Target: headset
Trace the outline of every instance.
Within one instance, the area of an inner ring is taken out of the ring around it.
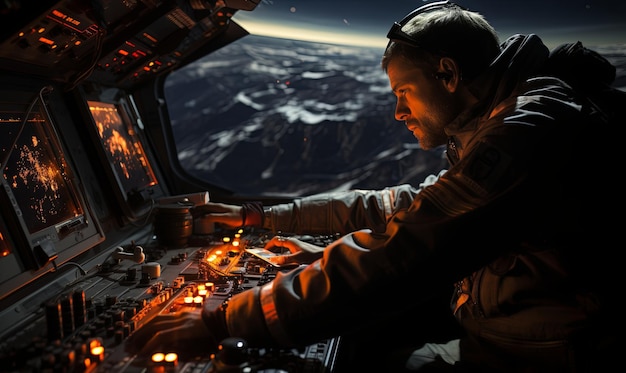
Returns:
[[[410,35],[401,29],[416,17],[422,14],[443,10],[448,12],[469,11],[469,9],[449,0],[443,1],[435,1],[421,6],[407,14],[401,21],[394,22],[387,34],[389,41],[387,48],[395,43],[425,50],[432,53],[451,57],[455,59],[462,70],[459,76],[461,80],[471,79],[485,69],[500,52],[500,46],[491,43],[490,31],[477,29],[469,36],[463,35],[453,38],[437,38],[430,34],[421,37]],[[447,82],[453,77],[445,73],[435,73],[434,78]],[[483,38],[485,42],[473,43]],[[492,41],[497,42],[497,38]]]
[[[411,20],[419,14],[441,9],[445,9],[458,8],[464,10],[469,10],[457,4],[447,0],[444,1],[438,1],[426,4],[414,10],[408,14],[400,21],[394,23],[387,34],[387,38],[389,39],[389,43],[396,42],[406,44],[415,47],[423,47],[418,41],[408,34],[402,31],[402,28]]]

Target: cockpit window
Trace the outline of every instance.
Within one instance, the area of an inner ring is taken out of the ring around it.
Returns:
[[[250,35],[172,75],[166,85],[167,99],[180,161],[188,172],[204,180],[245,194],[298,195],[350,188],[379,188],[401,182],[409,182],[413,176],[423,179],[428,168],[442,166],[442,155],[422,151],[411,133],[393,117],[395,98],[390,92],[388,81],[380,66],[381,48],[346,46],[272,38]]]
[[[237,13],[232,19],[248,31],[249,35],[171,74],[166,81],[165,92],[179,159],[186,172],[207,182],[243,194],[295,196],[336,190],[381,188],[402,183],[418,184],[429,174],[447,166],[442,150],[424,151],[403,124],[393,119],[395,100],[380,64],[389,27],[424,1],[371,2],[367,1],[314,1],[262,0],[254,11]],[[494,25],[502,41],[515,33],[536,33],[550,49],[562,43],[580,41],[608,56],[626,45],[626,4],[622,1],[521,1],[491,2],[466,0],[458,4],[481,13]],[[623,76],[617,84],[626,87]],[[613,53],[612,62],[621,62]]]

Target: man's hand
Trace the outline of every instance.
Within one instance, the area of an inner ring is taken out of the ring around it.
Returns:
[[[242,206],[211,202],[207,202],[207,203],[197,206],[192,209],[192,214],[194,217],[199,216],[203,216],[208,218],[212,222],[225,225],[233,228],[242,226]]]
[[[302,241],[294,237],[274,236],[266,243],[265,248],[271,251],[275,251],[277,248],[286,249],[291,253],[289,254],[272,257],[272,262],[278,265],[295,264],[308,264],[322,257],[325,247],[318,246],[307,242]]]
[[[137,355],[148,356],[156,352],[176,352],[183,355],[196,356],[206,355],[216,351],[218,343],[208,329],[199,312],[183,312],[179,313],[159,315],[130,335],[126,342],[125,348],[127,352]]]

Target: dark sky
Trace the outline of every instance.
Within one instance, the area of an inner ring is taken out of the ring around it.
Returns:
[[[385,36],[391,24],[415,8],[431,1],[409,0],[262,0],[253,12],[240,11],[233,19],[252,33],[291,38],[300,38],[297,30],[306,30],[302,38],[314,38],[316,34],[326,33],[339,44],[345,39],[349,43],[351,35],[369,36],[374,44],[381,45],[386,44]],[[483,14],[503,38],[515,33],[535,33],[542,37],[547,44],[555,44],[580,40],[589,45],[603,45],[626,44],[626,0],[528,0],[524,1],[496,0],[457,0],[458,4]],[[271,28],[275,28],[276,35],[272,35]]]

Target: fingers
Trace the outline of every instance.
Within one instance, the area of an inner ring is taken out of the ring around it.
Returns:
[[[265,248],[268,249],[275,248],[279,248],[283,251],[285,251],[281,249],[287,249],[291,253],[296,253],[302,250],[298,244],[298,240],[294,238],[281,236],[274,236],[265,244]]]
[[[295,263],[306,264],[311,263],[317,260],[322,257],[322,252],[318,252],[300,251],[300,252],[285,256],[285,263]]]
[[[155,319],[138,329],[127,338],[125,347],[128,352],[135,353],[139,353],[148,343],[152,339],[158,335],[165,328],[173,328],[177,324],[176,320],[165,320]],[[167,318],[170,318],[168,314]]]
[[[275,236],[269,240],[265,246],[265,249],[276,252],[276,248],[287,249],[289,253],[284,254],[271,257],[271,262],[277,265],[281,266],[293,264],[308,264],[322,257],[324,251],[324,247],[314,245],[300,240],[294,237]]]
[[[242,222],[242,218],[241,213],[242,207],[240,206],[224,204],[220,203],[208,202],[205,204],[197,206],[192,209],[192,214],[195,218],[201,216],[211,222],[223,224],[233,227],[240,226]]]
[[[195,351],[198,353],[206,354],[217,346],[211,335],[207,333],[198,332],[197,328],[189,325],[182,327],[161,330],[156,332],[140,349],[139,354],[146,355],[150,355],[156,352],[171,351],[176,351],[180,353]]]
[[[171,314],[159,315],[152,320],[135,331],[126,341],[125,347],[126,351],[135,354],[148,354],[165,349],[170,349],[183,350],[191,348],[199,341],[203,341],[205,347],[215,343],[214,342],[211,334],[202,320],[199,313],[184,312]]]

